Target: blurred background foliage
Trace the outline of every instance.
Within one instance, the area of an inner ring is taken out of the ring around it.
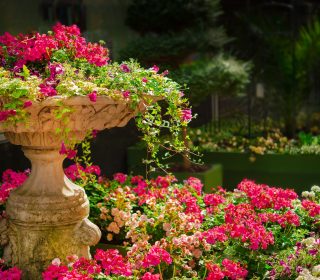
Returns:
[[[153,0],[134,0],[128,8],[126,23],[141,36],[129,43],[127,47],[121,51],[120,60],[134,57],[147,68],[157,63],[162,70],[168,69],[171,76],[185,87],[185,92],[190,99],[192,105],[198,105],[211,94],[230,95],[245,93],[246,86],[249,82],[250,63],[240,61],[223,50],[224,46],[234,40],[227,36],[225,29],[219,20],[223,13],[219,0],[179,0],[175,1],[165,0],[161,1]]]

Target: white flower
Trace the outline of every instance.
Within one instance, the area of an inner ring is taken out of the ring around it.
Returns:
[[[52,265],[59,266],[61,263],[60,259],[58,258],[56,258],[52,260]]]
[[[320,192],[320,187],[316,185],[315,185],[311,187],[311,191],[316,192]]]
[[[313,276],[320,276],[320,265],[316,265],[318,266],[313,267],[312,272]]]

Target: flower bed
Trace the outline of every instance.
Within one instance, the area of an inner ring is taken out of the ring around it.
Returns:
[[[73,255],[67,260],[54,260],[52,265],[43,273],[45,279],[207,279],[313,279],[303,275],[313,274],[316,278],[319,272],[320,254],[319,224],[320,212],[320,187],[313,187],[310,192],[304,192],[301,200],[293,190],[269,187],[244,179],[233,192],[228,192],[221,188],[210,194],[203,194],[201,181],[192,177],[182,183],[177,182],[173,176],[161,177],[149,181],[140,176],[128,176],[121,173],[115,174],[112,181],[100,176],[100,169],[95,166],[84,168],[73,166],[66,169],[66,174],[80,185],[84,185],[91,204],[91,220],[98,224],[104,234],[102,241],[127,246],[127,255],[122,256],[116,251],[109,250],[103,251],[98,249],[93,260],[78,259]],[[27,178],[27,174],[6,171],[3,176],[3,182],[0,189],[3,204],[11,189],[17,187]]]

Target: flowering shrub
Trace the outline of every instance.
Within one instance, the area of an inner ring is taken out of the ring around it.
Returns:
[[[137,126],[143,134],[143,138],[147,144],[154,162],[158,163],[156,155],[160,146],[165,147],[174,153],[183,151],[187,149],[181,138],[181,129],[186,126],[192,118],[191,110],[188,105],[187,99],[182,97],[183,95],[178,84],[166,77],[167,72],[159,73],[159,68],[155,65],[147,69],[142,68],[133,60],[121,63],[109,63],[108,50],[100,44],[87,42],[81,35],[78,26],[65,26],[57,23],[46,35],[35,32],[31,34],[20,34],[16,36],[6,33],[0,37],[0,122],[11,123],[25,121],[28,117],[28,110],[33,104],[58,95],[63,97],[80,96],[88,96],[88,102],[96,102],[99,96],[108,96],[116,100],[121,100],[134,108],[142,101],[146,104],[146,111],[135,118]],[[58,131],[64,143],[60,152],[72,159],[75,155],[73,148],[72,137],[68,137],[68,131]],[[63,100],[58,104],[60,108],[56,113],[56,118],[66,118],[66,123],[71,109],[63,105]],[[163,142],[158,137],[163,130],[172,135],[173,139]],[[153,101],[163,99],[167,106],[161,106]]]
[[[301,200],[293,190],[271,187],[248,180],[243,180],[232,193],[220,188],[209,194],[202,193],[202,183],[197,179],[192,177],[182,183],[177,182],[173,176],[160,177],[147,181],[141,176],[130,176],[120,173],[115,174],[112,180],[101,177],[99,168],[95,166],[85,167],[70,166],[65,173],[77,183],[87,182],[85,187],[91,204],[90,219],[101,227],[104,242],[125,245],[127,252],[124,257],[114,250],[97,251],[93,260],[78,259],[71,257],[67,260],[56,261],[43,273],[45,279],[222,279],[294,279],[308,273],[317,275],[320,254],[319,250],[320,202],[320,188],[315,186],[308,192],[304,192]],[[88,180],[85,176],[97,176],[97,181]],[[21,183],[14,176],[10,176],[17,184]]]

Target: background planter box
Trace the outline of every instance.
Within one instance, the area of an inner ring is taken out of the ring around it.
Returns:
[[[273,186],[280,186],[294,189],[299,193],[304,190],[308,190],[312,185],[320,185],[320,156],[314,155],[298,155],[278,154],[256,155],[254,162],[250,161],[250,154],[246,153],[228,152],[205,152],[203,155],[203,161],[207,164],[221,164],[223,168],[223,187],[230,190],[234,189],[241,180],[245,178],[252,179],[259,183],[264,183]],[[138,146],[133,146],[128,149],[128,157],[127,162],[129,170],[136,174],[144,174],[144,167],[141,161],[144,156],[145,152],[143,148]]]
[[[320,185],[320,156],[314,155],[297,155],[279,154],[255,155],[255,161],[249,161],[250,154],[244,153],[216,152],[208,152],[204,154],[204,161],[223,164],[224,171],[224,186],[228,189],[232,189],[244,178],[252,179],[260,183],[264,183],[273,186],[278,186],[292,188],[299,192],[309,189],[313,185]]]

